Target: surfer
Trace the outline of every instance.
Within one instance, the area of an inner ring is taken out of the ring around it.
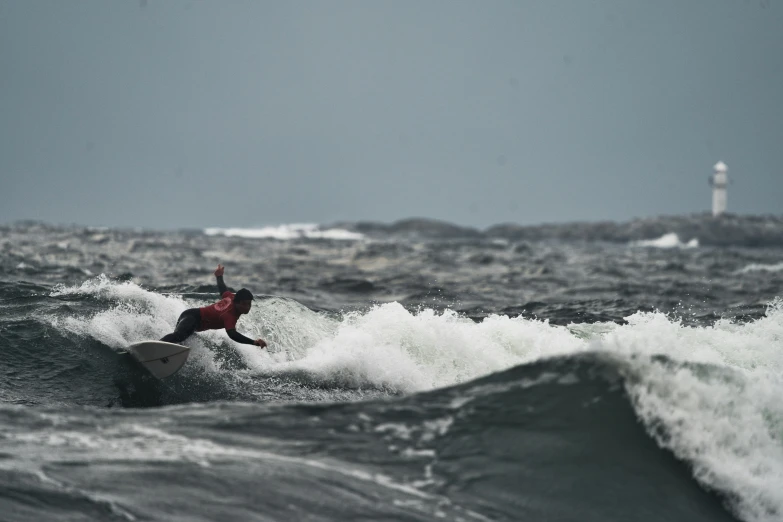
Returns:
[[[242,314],[247,314],[251,308],[253,297],[250,291],[244,288],[234,293],[225,284],[223,280],[224,268],[220,263],[214,273],[221,297],[221,301],[206,307],[186,309],[180,316],[174,332],[163,337],[161,341],[173,343],[181,343],[195,332],[224,328],[231,339],[237,343],[254,345],[264,348],[268,345],[262,338],[254,340],[247,337],[236,331],[236,324]]]

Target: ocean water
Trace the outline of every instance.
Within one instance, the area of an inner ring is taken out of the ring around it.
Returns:
[[[691,216],[683,219],[661,218],[627,225],[595,224],[532,227],[500,226],[481,231],[417,219],[393,224],[289,225],[251,229],[156,231],[22,223],[0,226],[0,520],[316,520],[776,521],[783,520],[783,254],[781,218]],[[228,286],[250,288],[257,297],[252,310],[239,321],[238,331],[268,340],[268,350],[235,344],[221,331],[200,332],[185,342],[193,350],[186,366],[173,377],[159,382],[120,353],[131,343],[169,334],[183,309],[213,303],[218,297],[212,273],[218,263],[225,265]]]

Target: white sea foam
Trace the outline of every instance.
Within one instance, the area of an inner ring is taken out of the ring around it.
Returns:
[[[295,301],[282,298],[258,300],[248,316],[241,319],[237,329],[249,337],[263,336],[270,344],[269,350],[232,343],[222,331],[200,332],[185,343],[195,349],[191,357],[199,353],[206,359],[216,345],[227,344],[239,353],[253,372],[262,375],[299,374],[318,382],[339,384],[343,386],[386,388],[394,391],[413,392],[462,382],[532,360],[586,349],[587,343],[564,327],[553,326],[544,321],[493,315],[478,324],[451,311],[440,314],[428,309],[414,314],[397,303],[378,305],[365,312],[354,312],[337,319],[315,313]],[[109,301],[105,310],[89,316],[50,318],[50,322],[74,335],[93,338],[115,349],[123,349],[133,342],[159,338],[172,331],[181,312],[190,307],[205,306],[211,302],[186,301],[179,296],[166,296],[143,289],[133,282],[116,282],[100,275],[79,286],[55,288],[53,296],[80,294],[94,295]]]
[[[699,242],[697,238],[693,238],[686,243],[681,242],[679,236],[675,233],[668,233],[656,239],[635,241],[631,243],[631,246],[661,248],[695,248],[699,246]]]
[[[369,386],[386,388],[396,391],[413,392],[462,382],[544,356],[550,356],[578,351],[586,346],[585,342],[574,337],[566,328],[551,326],[547,322],[501,316],[493,316],[478,324],[451,311],[440,314],[428,309],[414,315],[396,302],[373,307],[367,313],[350,313],[334,326],[332,333],[303,346],[275,342],[275,348],[286,355],[276,359],[273,364],[256,354],[255,360],[247,360],[251,367],[264,374],[289,373],[303,373],[315,380],[356,387]],[[301,316],[288,319],[293,324],[305,324],[309,321]]]
[[[755,272],[778,272],[783,271],[783,262],[776,264],[758,264],[754,263],[746,266],[736,272],[736,274],[745,274]]]
[[[776,299],[762,319],[740,325],[724,319],[709,327],[689,327],[662,313],[639,312],[626,318],[628,324],[601,323],[560,326],[522,317],[490,316],[478,324],[451,311],[439,313],[427,309],[414,314],[396,303],[377,305],[365,312],[348,313],[341,318],[326,318],[289,299],[260,299],[249,316],[241,320],[238,328],[249,336],[262,335],[271,343],[268,351],[231,343],[221,331],[204,332],[187,340],[203,354],[196,364],[212,372],[228,372],[212,362],[211,352],[218,343],[235,347],[256,376],[297,375],[321,383],[357,387],[371,387],[412,392],[463,382],[519,364],[553,356],[595,351],[612,354],[628,372],[627,389],[643,422],[659,442],[691,465],[700,482],[730,493],[743,520],[757,522],[778,521],[783,510],[783,375],[783,301]],[[176,296],[165,296],[145,290],[130,282],[116,283],[100,276],[78,287],[56,289],[56,294],[91,293],[115,302],[106,310],[91,317],[60,318],[55,321],[73,334],[91,336],[117,348],[145,338],[158,338],[172,330],[178,314],[188,306],[202,306],[209,303],[188,303]]]
[[[221,235],[231,237],[256,238],[267,238],[283,240],[298,239],[304,238],[311,239],[354,240],[360,240],[364,238],[362,234],[342,229],[331,229],[321,230],[319,226],[315,224],[285,224],[287,225],[271,226],[256,228],[205,228],[204,233],[208,235]]]

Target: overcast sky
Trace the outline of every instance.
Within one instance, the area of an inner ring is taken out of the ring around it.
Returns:
[[[0,0],[0,224],[28,218],[55,223],[166,228],[399,219],[417,215],[482,227],[499,222],[531,223],[604,220],[707,211],[712,203],[707,178],[719,159],[730,166],[729,211],[783,214],[783,3],[773,0],[642,0],[380,1]]]

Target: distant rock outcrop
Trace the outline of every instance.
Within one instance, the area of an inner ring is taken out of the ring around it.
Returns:
[[[530,225],[522,225],[509,223],[495,225],[483,231],[436,220],[426,219],[407,219],[388,224],[372,222],[340,223],[332,226],[359,232],[368,237],[399,236],[430,239],[493,238],[514,241],[554,240],[571,241],[592,241],[625,242],[653,240],[668,234],[676,234],[682,242],[687,242],[696,239],[699,245],[710,246],[783,247],[783,216],[758,216],[725,214],[715,217],[707,213],[689,215],[640,218],[625,223],[609,222],[584,222]]]
[[[604,222],[592,223],[576,223],[527,226],[507,224],[490,227],[486,232],[487,236],[502,238],[515,241],[549,239],[624,242],[650,240],[674,233],[683,241],[698,240],[698,244],[705,246],[745,246],[749,247],[772,246],[783,247],[783,216],[745,216],[726,214],[716,217],[709,214],[699,214],[687,216],[664,216],[652,218],[638,219],[625,223]]]
[[[438,220],[422,218],[409,218],[388,224],[373,222],[340,223],[328,226],[331,228],[340,228],[358,232],[368,236],[390,235],[434,239],[475,238],[483,237],[483,233],[475,228],[465,227]]]

